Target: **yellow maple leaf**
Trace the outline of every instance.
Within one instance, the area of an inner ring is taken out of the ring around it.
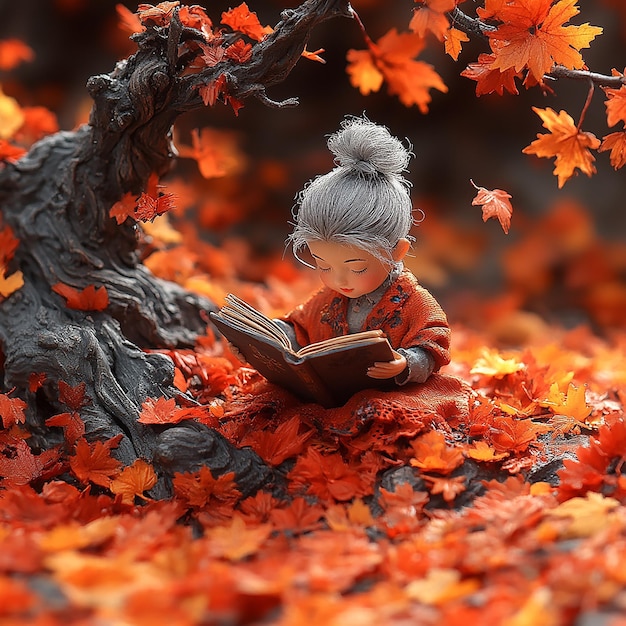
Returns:
[[[594,164],[595,158],[589,150],[599,148],[601,143],[597,137],[591,133],[582,131],[575,125],[571,116],[565,111],[561,110],[558,114],[550,108],[544,109],[533,107],[533,109],[543,121],[543,126],[549,130],[550,134],[538,134],[537,139],[521,151],[526,154],[534,154],[539,157],[556,157],[554,173],[558,178],[559,189],[574,175],[576,169],[579,169],[589,177],[596,172]]]
[[[548,512],[548,516],[567,520],[569,524],[567,528],[562,534],[562,538],[579,538],[591,536],[608,526],[616,517],[615,509],[621,504],[617,500],[594,492],[588,492],[585,497],[575,497],[568,500]]]
[[[500,460],[508,456],[508,452],[503,452],[499,453],[484,441],[476,441],[473,445],[465,450],[465,454],[470,458],[477,461],[488,462]]]
[[[432,567],[424,578],[411,581],[405,589],[406,596],[421,603],[432,605],[442,605],[472,593],[480,587],[478,580],[470,578],[463,580],[459,571],[454,569]]]
[[[549,408],[554,415],[566,415],[582,423],[591,414],[591,407],[586,404],[586,391],[584,386],[576,386],[570,383],[565,394],[561,392],[557,383],[553,383],[550,388],[548,398],[541,402],[541,405]]]
[[[524,369],[524,364],[514,358],[506,359],[501,356],[498,351],[484,348],[481,351],[481,355],[476,361],[470,372],[472,374],[478,374],[493,377],[499,379],[507,375]]]
[[[495,30],[487,33],[490,39],[503,43],[503,46],[491,46],[495,56],[493,67],[504,71],[512,67],[518,72],[527,67],[536,82],[542,82],[543,76],[558,64],[570,69],[579,69],[584,67],[584,62],[579,50],[588,47],[591,41],[602,32],[602,28],[584,24],[563,26],[566,22],[579,13],[575,0],[560,0],[553,4],[553,0],[518,0],[513,3],[501,3],[493,9],[493,17],[503,23]]]
[[[17,101],[13,98],[4,94],[0,87],[0,139],[10,139],[18,129],[23,125],[25,117],[23,112]]]

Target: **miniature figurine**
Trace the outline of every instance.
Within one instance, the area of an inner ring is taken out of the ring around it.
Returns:
[[[410,151],[385,128],[364,118],[347,118],[339,131],[329,137],[328,145],[335,158],[336,168],[312,180],[298,196],[298,208],[294,215],[295,227],[289,238],[296,258],[317,270],[324,288],[282,319],[296,343],[302,346],[339,335],[382,328],[393,346],[395,359],[386,363],[376,363],[367,373],[375,379],[394,379],[397,384],[422,383],[449,361],[450,332],[445,313],[435,299],[402,264],[411,244],[410,230],[414,223],[412,203],[409,192],[410,184],[404,177],[411,155]],[[303,251],[309,252],[314,265],[300,259]]]

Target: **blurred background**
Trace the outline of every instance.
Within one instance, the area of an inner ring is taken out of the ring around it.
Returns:
[[[415,155],[410,168],[414,205],[426,215],[414,232],[416,240],[409,266],[445,306],[453,322],[477,325],[522,311],[535,317],[510,322],[510,341],[523,340],[527,323],[556,322],[569,327],[588,322],[601,333],[625,325],[626,297],[626,251],[625,172],[612,170],[607,152],[598,155],[594,177],[575,176],[558,189],[553,160],[527,156],[521,153],[544,129],[530,106],[564,109],[577,121],[589,92],[586,83],[563,80],[554,84],[554,94],[520,88],[520,96],[475,96],[475,82],[458,75],[487,45],[477,40],[466,44],[457,63],[444,54],[442,44],[433,39],[419,59],[431,63],[450,89],[446,95],[433,90],[429,114],[405,107],[382,87],[379,93],[363,96],[351,86],[345,71],[347,49],[365,49],[361,32],[353,19],[335,19],[315,29],[308,50],[324,49],[325,65],[302,59],[285,82],[270,89],[269,97],[278,100],[296,96],[301,103],[295,108],[271,109],[250,98],[237,116],[222,104],[181,117],[175,134],[177,144],[190,145],[193,128],[214,130],[226,176],[205,180],[192,159],[180,159],[164,183],[178,197],[176,212],[169,218],[184,238],[164,238],[163,252],[174,250],[174,255],[153,258],[153,271],[183,282],[203,274],[223,279],[224,288],[230,287],[227,278],[274,286],[279,282],[287,293],[299,274],[288,253],[282,257],[295,195],[309,179],[332,168],[332,161],[324,137],[338,128],[344,116],[365,114],[412,144]],[[119,26],[118,3],[136,12],[138,3],[109,0],[0,0],[0,39],[20,38],[34,50],[34,59],[0,75],[1,88],[24,106],[45,106],[56,114],[60,130],[69,130],[86,121],[91,104],[84,85],[91,75],[110,72],[117,61],[135,51],[127,31]],[[624,69],[626,54],[626,3],[622,0],[579,0],[580,14],[572,23],[588,22],[605,30],[582,55],[591,70],[605,74]],[[356,0],[353,4],[373,41],[393,27],[406,30],[414,4],[413,0]],[[514,209],[510,234],[505,235],[496,219],[483,223],[481,208],[471,204],[476,192],[469,179],[481,186],[510,192]],[[607,129],[603,90],[597,88],[582,129],[601,137],[620,128]],[[276,25],[287,3],[276,0],[249,0],[262,24]],[[203,5],[216,24],[222,11],[238,4],[213,0]],[[183,244],[196,253],[183,255]],[[294,286],[294,300],[301,295]]]

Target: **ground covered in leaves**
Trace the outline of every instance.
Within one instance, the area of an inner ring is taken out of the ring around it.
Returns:
[[[464,625],[470,623],[545,626],[561,624],[626,624],[626,477],[621,472],[626,453],[626,333],[615,329],[601,336],[584,323],[567,330],[509,309],[505,327],[525,337],[524,345],[505,347],[495,331],[453,323],[453,361],[446,371],[469,381],[475,394],[469,417],[377,424],[376,414],[356,424],[340,411],[329,415],[314,405],[302,404],[244,367],[208,332],[194,350],[169,352],[177,366],[176,383],[199,401],[201,407],[190,410],[162,397],[146,401],[140,421],[165,424],[195,418],[222,432],[234,445],[252,447],[274,470],[274,479],[255,494],[240,494],[233,475],[213,476],[208,469],[174,476],[172,499],[154,502],[149,494],[158,476],[145,459],[123,468],[113,455],[118,441],[86,442],[79,413],[87,401],[80,387],[59,389],[68,411],[47,421],[49,426],[63,429],[67,446],[35,455],[27,445],[20,400],[0,394],[0,448],[0,622],[14,625],[147,624],[406,625]],[[291,306],[313,288],[315,279],[277,261],[263,286],[226,276],[212,280],[196,274],[194,286],[218,299],[232,289],[272,315]]]

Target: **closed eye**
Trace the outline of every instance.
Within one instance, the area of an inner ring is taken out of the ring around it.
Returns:
[[[366,268],[359,270],[353,270],[351,271],[355,274],[362,274],[366,272],[368,268],[366,266]]]

